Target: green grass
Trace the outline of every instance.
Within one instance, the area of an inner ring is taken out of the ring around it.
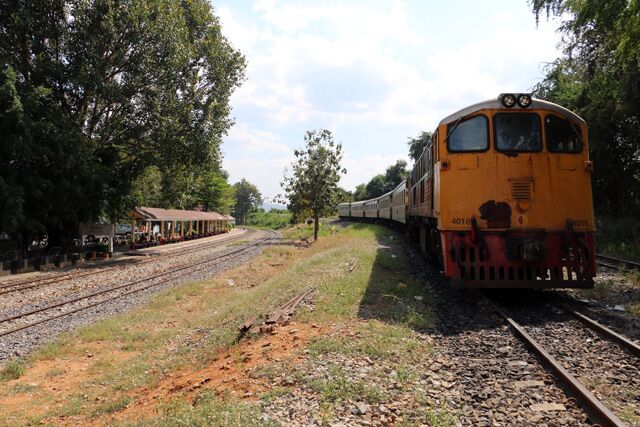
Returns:
[[[314,236],[314,227],[313,223],[309,224],[298,224],[293,227],[284,230],[283,234],[285,238],[296,240],[303,240],[312,241]],[[328,224],[324,222],[320,222],[318,236],[320,238],[331,236],[340,232],[340,228],[333,224]],[[351,230],[346,230],[346,234],[351,234]]]
[[[279,387],[277,386],[272,388],[268,391],[262,394],[260,397],[263,402],[268,403],[279,397],[282,397],[291,394],[291,392],[288,388],[284,387]]]
[[[13,385],[11,391],[16,394],[32,393],[36,391],[40,390],[40,387],[34,384],[28,384],[18,383]]]
[[[310,343],[309,349],[312,356],[317,356],[325,354],[342,354],[348,356],[354,355],[376,359],[395,359],[401,362],[412,363],[419,361],[426,355],[431,353],[431,345],[418,337],[408,327],[387,324],[380,322],[370,322],[366,325],[358,328],[354,337],[338,335],[323,336]]]
[[[200,394],[193,405],[185,402],[180,399],[176,399],[168,403],[161,408],[161,415],[155,419],[141,422],[139,426],[157,426],[161,427],[188,426],[263,426],[271,424],[262,420],[259,409],[256,405],[239,402],[231,398],[217,398],[213,393],[206,391]]]
[[[640,261],[640,219],[633,217],[623,218],[599,217],[596,221],[597,232],[596,233],[596,240],[598,252],[631,260]]]
[[[93,409],[92,415],[97,416],[109,414],[114,413],[125,408],[134,399],[129,396],[121,395],[114,400],[105,402],[100,404]]]
[[[292,215],[289,211],[273,209],[267,212],[261,211],[252,212],[247,218],[247,226],[254,227],[272,229],[279,229],[287,227],[290,223]]]
[[[25,367],[24,362],[20,359],[14,359],[5,363],[0,370],[0,380],[6,381],[20,378],[25,372]]]
[[[54,367],[45,373],[46,378],[52,378],[63,375],[67,372],[66,370],[60,367]]]
[[[375,385],[361,380],[353,380],[349,379],[344,367],[337,364],[331,364],[327,377],[307,379],[307,384],[310,388],[319,395],[321,405],[324,404],[348,400],[363,400],[371,404],[375,404],[386,401],[390,398],[385,392]]]

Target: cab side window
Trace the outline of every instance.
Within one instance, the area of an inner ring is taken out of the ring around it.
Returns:
[[[550,114],[545,117],[545,128],[548,150],[552,152],[578,153],[582,151],[582,139],[579,126],[576,125],[560,117]]]
[[[463,152],[484,151],[488,149],[488,121],[485,116],[479,115],[460,122],[455,122],[449,125],[447,130],[448,136],[448,150],[451,152]]]

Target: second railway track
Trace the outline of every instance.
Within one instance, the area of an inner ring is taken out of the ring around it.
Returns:
[[[585,315],[565,305],[561,305],[545,299],[524,307],[519,303],[516,308],[506,308],[505,304],[485,294],[486,298],[498,314],[503,317],[514,332],[525,344],[561,382],[568,394],[577,399],[594,423],[604,426],[640,426],[640,413],[637,408],[640,401],[640,359],[640,346],[635,342],[611,330]]]
[[[54,284],[70,280],[74,280],[85,277],[97,275],[105,272],[114,267],[119,268],[119,265],[109,266],[102,265],[95,269],[85,272],[80,272],[74,271],[61,273],[53,276],[11,283],[5,283],[0,285],[0,295],[10,294],[16,292]],[[254,235],[255,230],[251,229],[246,229],[245,231],[234,236],[230,236],[212,242],[202,243],[185,247],[148,259],[137,261],[138,265],[155,261],[161,257],[176,256],[213,248]]]
[[[152,288],[157,287],[186,274],[191,274],[204,269],[213,262],[236,258],[250,252],[254,249],[274,239],[275,233],[270,231],[273,235],[235,249],[198,262],[177,268],[145,278],[106,288],[80,296],[53,303],[47,305],[0,318],[0,338],[82,311],[113,301],[120,298]]]
[[[627,260],[611,256],[600,254],[596,254],[596,261],[599,265],[616,270],[620,270],[624,269],[629,270],[640,270],[640,263],[635,261]]]

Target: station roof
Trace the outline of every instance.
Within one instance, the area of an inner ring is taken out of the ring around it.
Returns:
[[[137,219],[140,219],[148,221],[190,221],[213,220],[230,220],[232,217],[214,212],[208,212],[191,210],[169,209],[146,207],[137,207],[132,211],[131,216]]]

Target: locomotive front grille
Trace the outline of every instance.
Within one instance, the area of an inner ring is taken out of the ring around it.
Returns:
[[[528,179],[510,179],[511,191],[511,195],[513,200],[531,200],[533,191],[533,184],[532,180]]]

